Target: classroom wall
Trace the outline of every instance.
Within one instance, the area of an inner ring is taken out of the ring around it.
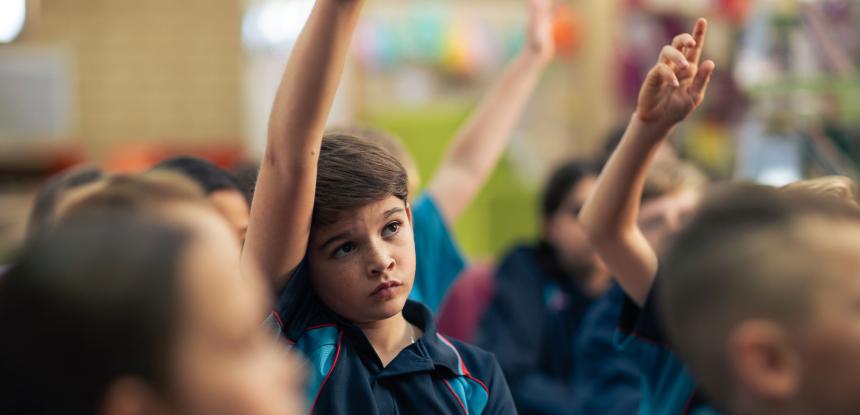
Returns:
[[[67,63],[70,77],[71,119],[66,136],[80,141],[89,154],[99,158],[111,147],[120,143],[147,141],[194,142],[236,142],[240,139],[242,110],[240,72],[241,52],[240,35],[241,7],[237,0],[29,0],[28,21],[20,37],[10,45],[0,45],[0,54],[36,50],[61,56]]]

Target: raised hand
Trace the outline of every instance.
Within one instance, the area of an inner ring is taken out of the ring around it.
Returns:
[[[671,45],[665,46],[661,52],[658,63],[649,72],[639,94],[636,115],[643,122],[670,128],[684,119],[701,104],[715,66],[713,61],[708,60],[700,64],[701,57],[707,30],[707,20],[699,19],[694,26],[693,34],[682,34],[675,37]]]
[[[553,35],[553,11],[554,9],[553,0],[529,0],[529,16],[526,37],[527,39],[526,50],[534,54],[545,61],[551,60],[555,54],[555,47]]]

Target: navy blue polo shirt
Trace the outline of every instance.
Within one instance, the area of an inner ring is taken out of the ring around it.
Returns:
[[[642,382],[641,404],[639,414],[644,415],[715,415],[719,413],[708,405],[696,382],[684,363],[674,351],[667,339],[657,309],[656,293],[658,292],[657,284],[660,279],[658,275],[643,307],[639,307],[626,294],[621,315],[618,335],[616,339],[617,345],[623,353],[633,360],[640,370]]]
[[[420,302],[408,301],[403,311],[405,319],[423,330],[423,336],[401,352],[385,368],[361,330],[326,307],[312,289],[306,266],[300,265],[279,297],[269,321],[284,338],[309,361],[311,370],[308,385],[308,401],[311,413],[326,414],[489,414],[517,414],[508,387],[498,363],[492,355],[478,348],[438,334],[430,310]]]

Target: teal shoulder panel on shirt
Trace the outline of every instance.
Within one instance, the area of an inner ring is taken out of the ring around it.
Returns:
[[[308,361],[310,368],[310,374],[308,375],[307,390],[308,403],[314,404],[326,380],[336,365],[342,336],[339,330],[335,325],[308,329],[304,335],[297,342],[294,347],[300,351]]]
[[[416,258],[415,280],[410,299],[424,303],[435,315],[448,290],[466,266],[466,261],[455,241],[452,234],[433,199],[426,191],[414,201],[412,208]]]

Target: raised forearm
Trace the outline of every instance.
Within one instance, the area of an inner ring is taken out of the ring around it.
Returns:
[[[442,164],[430,184],[429,190],[436,196],[442,210],[448,220],[453,222],[468,205],[485,181],[496,165],[509,139],[533,93],[547,64],[547,60],[525,49],[508,67],[483,98],[468,120],[457,134]]]

